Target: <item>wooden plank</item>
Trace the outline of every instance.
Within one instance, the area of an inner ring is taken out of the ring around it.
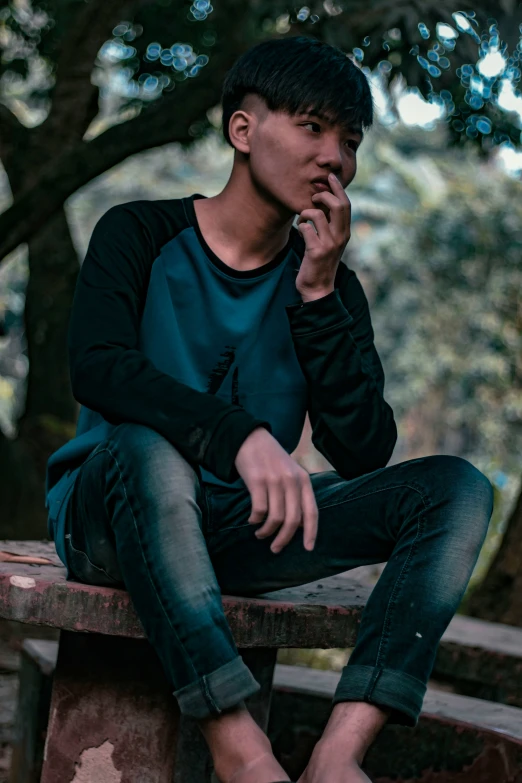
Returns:
[[[522,710],[428,688],[418,725],[413,729],[388,723],[372,746],[364,762],[364,768],[370,779],[378,783],[396,783],[400,781],[411,783],[520,783],[522,766]],[[277,665],[275,672],[272,713],[269,728],[269,737],[277,757],[293,780],[299,779],[331,713],[331,700],[340,677],[338,673]]]
[[[522,628],[518,628],[499,623],[490,622],[471,617],[456,614],[442,638],[446,644],[455,644],[509,656],[517,657],[522,659]]]
[[[522,709],[428,688],[424,701],[422,711],[422,716],[465,723],[488,730],[505,734],[522,743]],[[273,683],[274,690],[290,690],[294,692],[332,699],[334,695],[341,673],[313,669],[304,667],[276,664]]]

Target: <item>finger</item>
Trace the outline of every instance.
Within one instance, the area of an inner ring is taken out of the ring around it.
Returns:
[[[267,483],[268,499],[268,504],[269,514],[263,526],[256,531],[255,535],[259,538],[265,538],[274,534],[279,527],[283,524],[285,517],[285,501],[283,487],[279,481],[271,483]]]
[[[304,545],[307,550],[312,551],[314,547],[318,529],[318,512],[317,503],[311,482],[308,477],[302,486],[301,497],[301,501],[303,513],[303,535]]]
[[[330,225],[324,212],[319,209],[305,209],[299,215],[297,223],[298,228],[308,220],[312,221],[318,236],[321,241],[326,240],[334,240],[330,231]]]
[[[301,522],[302,517],[301,498],[301,489],[300,484],[294,479],[286,486],[285,495],[285,521],[278,534],[271,545],[271,549],[275,554],[290,542]]]
[[[325,191],[312,195],[313,203],[323,202],[329,211],[329,222],[332,233],[344,239],[349,225],[349,202],[341,202],[339,198],[331,193]]]
[[[266,486],[263,482],[255,482],[249,489],[251,495],[252,509],[248,522],[255,524],[261,523],[265,517],[268,511],[268,496]]]
[[[338,197],[339,201],[345,206],[345,211],[344,215],[347,221],[346,224],[346,229],[349,235],[351,220],[351,202],[343,186],[337,177],[334,175],[329,177],[329,184],[333,194]]]
[[[302,223],[298,226],[298,230],[305,241],[306,249],[309,251],[321,247],[321,242],[315,229],[311,224],[306,223]]]

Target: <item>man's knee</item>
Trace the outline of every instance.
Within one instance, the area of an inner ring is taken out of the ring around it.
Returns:
[[[441,522],[449,520],[452,532],[461,539],[467,539],[471,550],[480,549],[486,535],[494,504],[494,492],[490,480],[469,461],[457,456],[438,455],[427,458],[432,475],[430,486],[431,501],[437,504],[442,502],[446,507],[446,512],[440,516]]]
[[[435,491],[443,490],[449,495],[460,499],[464,498],[471,506],[492,510],[494,496],[492,484],[485,475],[466,459],[458,456],[444,455],[436,455],[426,458],[427,468],[431,475],[431,484]]]
[[[128,477],[135,481],[139,480],[152,491],[166,491],[168,487],[177,488],[180,495],[186,494],[187,489],[192,496],[199,483],[197,471],[173,444],[152,428],[140,424],[129,422],[117,426],[111,434],[107,446],[113,456],[122,479]]]

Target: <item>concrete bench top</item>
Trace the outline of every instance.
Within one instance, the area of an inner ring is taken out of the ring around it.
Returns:
[[[372,586],[352,581],[349,572],[296,587],[272,592],[253,598],[223,595],[223,606],[238,647],[255,647],[346,648],[354,645],[362,611],[372,590]],[[65,580],[65,571],[51,542],[33,541],[0,541],[0,551],[47,557],[51,565],[30,565],[18,563],[0,562],[0,618],[68,630],[144,639],[144,632],[126,590],[91,586]],[[522,682],[522,629],[457,615],[452,620],[442,639],[436,669],[467,672],[468,677],[484,681],[485,665],[492,679],[511,677]]]
[[[65,630],[144,639],[145,633],[132,605],[129,594],[124,589],[90,586],[66,580],[66,573],[51,542],[33,541],[0,541],[0,550],[22,555],[34,555],[50,559],[52,564],[44,565],[0,562],[0,618],[39,625],[47,625]],[[238,647],[286,647],[325,648],[354,646],[360,615],[372,589],[338,576],[291,588],[264,594],[255,598],[223,596],[224,609]]]

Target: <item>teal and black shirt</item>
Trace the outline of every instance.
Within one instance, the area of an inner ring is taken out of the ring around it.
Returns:
[[[47,467],[46,503],[49,513],[49,532],[64,563],[64,522],[66,505],[80,467],[90,453],[121,422],[136,422],[163,434],[196,469],[202,481],[230,486],[243,484],[234,464],[239,447],[254,428],[264,425],[289,454],[297,447],[308,410],[313,431],[312,442],[341,476],[349,479],[387,465],[398,437],[393,412],[383,398],[384,374],[376,349],[367,300],[356,274],[340,263],[333,293],[313,302],[303,303],[294,284],[306,246],[297,229],[292,227],[287,245],[270,263],[250,271],[238,271],[223,263],[207,245],[198,227],[193,201],[203,195],[195,194],[187,198],[132,202],[111,208],[96,224],[78,279],[70,320],[68,346],[73,397],[81,404],[75,437],[50,456]]]

